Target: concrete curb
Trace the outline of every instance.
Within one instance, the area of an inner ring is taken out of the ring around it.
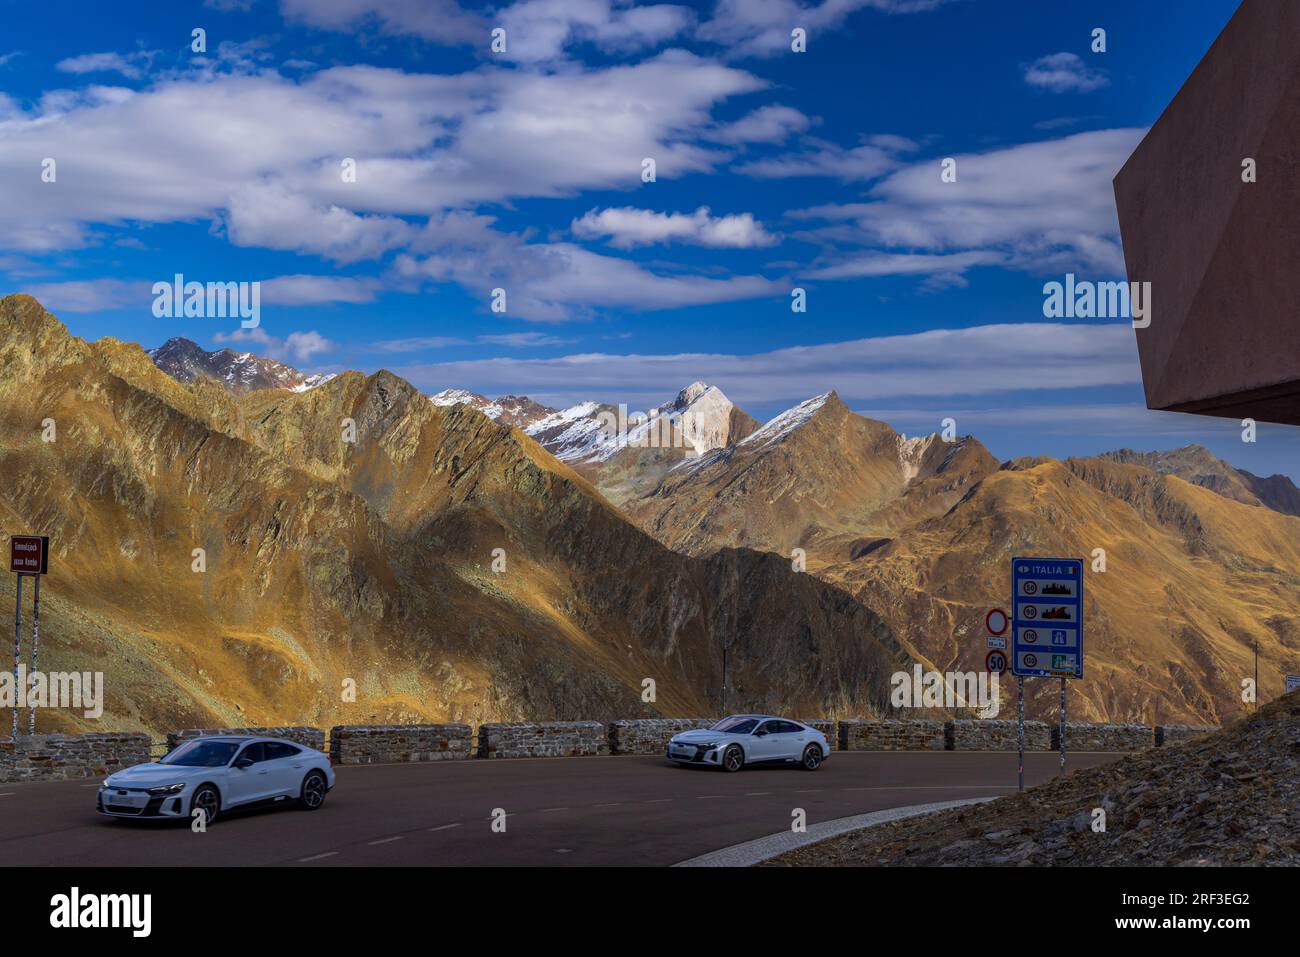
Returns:
[[[682,861],[671,866],[678,867],[749,867],[789,851],[847,833],[880,824],[958,807],[995,800],[994,796],[979,798],[906,806],[837,819],[813,825],[804,833],[784,832],[735,845]]]

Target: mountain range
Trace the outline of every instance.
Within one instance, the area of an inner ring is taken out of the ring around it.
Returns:
[[[108,338],[85,343],[27,295],[0,299],[0,512],[10,533],[49,534],[52,554],[42,593],[41,666],[49,670],[104,671],[105,715],[94,728],[165,728],[296,723],[595,718],[713,713],[730,706],[789,710],[808,715],[878,711],[886,702],[889,676],[907,657],[886,624],[845,592],[758,550],[724,549],[702,558],[673,551],[639,529],[586,480],[523,433],[462,404],[439,406],[392,373],[346,373],[302,391],[290,376],[272,388],[246,391],[240,379],[167,375],[141,347]],[[50,711],[39,716],[44,732],[85,726],[78,712]]]
[[[984,613],[1004,603],[1012,554],[1074,554],[1092,562],[1086,589],[1088,676],[1073,685],[1071,717],[1100,720],[1219,721],[1238,715],[1257,643],[1264,697],[1300,666],[1298,489],[1284,477],[1257,478],[1199,449],[1000,462],[974,437],[907,436],[850,410],[833,392],[810,398],[761,425],[707,383],[694,383],[642,417],[594,400],[558,410],[519,396],[487,397],[451,388],[429,397],[390,372],[311,377],[274,361],[174,340],[149,353],[130,343],[78,340],[29,296],[0,299],[0,461],[11,478],[0,495],[7,528],[52,536],[52,572],[43,594],[42,663],[106,671],[106,722],[132,728],[298,722],[576,718],[709,714],[743,708],[832,717],[887,713],[888,676],[915,660],[940,670],[982,668]],[[1030,716],[1054,717],[1055,682],[1029,681]],[[58,439],[42,441],[43,420],[55,421]],[[641,700],[651,678],[656,700]]]

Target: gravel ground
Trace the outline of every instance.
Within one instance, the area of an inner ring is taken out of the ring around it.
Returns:
[[[766,862],[763,866],[909,865],[913,866],[1170,865],[1300,865],[1300,691],[1263,706],[1259,713],[1224,729],[1177,746],[1138,753],[1111,764],[1072,773],[1016,795],[999,800],[877,826],[805,847]],[[1104,811],[1104,830],[1097,830],[1098,810]]]

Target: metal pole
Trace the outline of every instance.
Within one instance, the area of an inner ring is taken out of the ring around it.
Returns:
[[[1059,736],[1060,758],[1060,767],[1063,773],[1066,761],[1066,698],[1067,680],[1063,676],[1060,680],[1060,721]]]
[[[20,667],[21,611],[21,601],[23,574],[18,572],[16,588],[15,625],[14,670],[13,692],[14,696],[13,706],[12,739],[16,742],[18,734],[18,700],[20,685],[19,671]]]
[[[1258,676],[1258,639],[1256,638],[1254,642],[1254,693],[1255,697],[1254,708],[1254,712],[1258,713],[1258,699],[1260,695]]]
[[[1020,791],[1024,791],[1024,753],[1025,749],[1024,742],[1024,676],[1018,676],[1018,735],[1019,757],[1019,779],[1018,786]]]
[[[34,583],[34,606],[33,629],[32,664],[30,680],[34,682],[38,666],[39,616],[39,584],[41,575],[36,575]],[[34,697],[29,701],[29,735],[35,735],[35,702]]]

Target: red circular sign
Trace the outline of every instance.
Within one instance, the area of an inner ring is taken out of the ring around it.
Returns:
[[[986,627],[989,633],[995,635],[1002,635],[1006,630],[1008,626],[1008,618],[1006,612],[1000,609],[994,607],[986,616]]]
[[[1032,619],[1037,617],[1037,607],[1032,605],[1027,605],[1024,609],[1023,614],[1025,618]]]
[[[1023,589],[1024,593],[1031,595],[1035,594],[1037,590],[1037,586],[1035,582],[1031,581],[1024,582]]]
[[[1008,664],[1005,652],[998,650],[994,650],[989,652],[986,658],[986,670],[992,673],[1001,674],[1005,672]]]
[[[1023,658],[1024,667],[1033,668],[1037,666],[1037,659],[1035,654],[1025,654]]]
[[[1027,643],[1036,643],[1038,639],[1036,630],[1032,629],[1027,629],[1022,632],[1023,640]]]

